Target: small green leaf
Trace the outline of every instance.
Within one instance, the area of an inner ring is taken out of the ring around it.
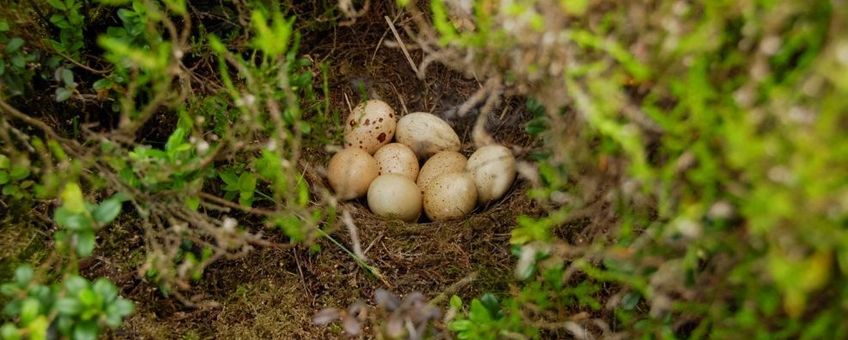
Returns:
[[[58,102],[62,102],[68,99],[73,95],[73,91],[67,88],[61,87],[56,89],[55,96],[55,100]]]
[[[69,69],[65,68],[63,68],[61,72],[61,77],[63,82],[66,87],[70,87],[75,85],[73,72]]]
[[[83,289],[88,288],[89,284],[87,280],[77,275],[74,275],[65,281],[64,284],[67,293],[72,295],[76,295]]]
[[[56,301],[55,307],[57,311],[61,314],[68,315],[75,315],[79,313],[82,308],[80,304],[76,299],[70,298],[61,298]]]
[[[0,169],[7,169],[9,168],[11,163],[10,160],[7,156],[0,154]]]
[[[123,317],[130,315],[134,310],[134,303],[124,298],[120,298],[113,303],[109,306],[113,308],[111,312],[120,316]]]
[[[459,311],[462,307],[463,303],[462,304],[462,300],[459,296],[455,295],[452,295],[450,299],[450,306],[455,309]]]
[[[623,298],[621,302],[621,305],[622,309],[627,310],[633,310],[636,306],[640,300],[641,296],[638,293],[634,292],[628,292]]]
[[[102,90],[109,89],[114,85],[112,81],[106,78],[104,78],[94,82],[93,87],[94,90]]]
[[[34,272],[32,267],[28,265],[22,265],[17,268],[15,272],[15,283],[20,287],[24,287],[28,286],[31,282],[34,275]]]
[[[80,291],[77,295],[77,297],[82,305],[86,307],[95,307],[99,305],[99,301],[98,296],[92,289],[86,288]]]
[[[77,234],[77,242],[76,246],[77,252],[80,256],[85,257],[90,256],[95,246],[95,235],[93,231],[84,231]]]
[[[61,198],[63,202],[63,207],[65,207],[70,213],[81,214],[86,212],[85,201],[83,197],[82,192],[79,185],[73,182],[68,182],[65,186],[61,194]]]
[[[93,218],[100,224],[103,225],[111,222],[120,214],[122,205],[122,200],[113,197],[102,202],[96,207],[92,213]]]
[[[20,38],[16,37],[11,39],[10,39],[6,45],[6,49],[5,47],[6,52],[10,54],[15,52],[23,46],[24,42],[24,40]]]
[[[98,278],[92,287],[95,293],[101,296],[102,299],[107,303],[112,301],[118,296],[118,292],[116,287],[108,279],[102,278]]]
[[[47,0],[47,3],[56,9],[63,11],[67,10],[67,8],[64,3],[60,0]]]
[[[227,169],[219,172],[219,176],[226,185],[224,189],[226,191],[238,191],[238,182],[239,178],[238,177],[233,169]]]
[[[28,298],[23,301],[21,308],[20,317],[22,324],[27,324],[34,320],[39,314],[41,309],[41,304],[37,299],[33,298]]]
[[[99,328],[95,321],[84,321],[75,325],[72,337],[73,340],[96,340],[99,332]]]
[[[6,171],[0,170],[0,185],[8,183],[10,178],[9,174]]]
[[[5,323],[0,329],[0,338],[8,340],[17,340],[21,338],[20,330],[17,329],[14,324],[10,323]]]
[[[31,173],[29,166],[29,162],[30,161],[26,160],[20,164],[15,164],[12,168],[9,174],[12,180],[21,180],[27,178]]]
[[[64,207],[59,207],[54,214],[54,219],[57,224],[70,230],[76,232],[87,230],[91,230],[93,227],[92,221],[87,216],[82,214],[72,213]]]
[[[238,182],[239,191],[244,192],[250,192],[252,193],[255,189],[257,180],[255,175],[245,172],[240,175]]]

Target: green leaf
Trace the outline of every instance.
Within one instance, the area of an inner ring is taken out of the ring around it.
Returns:
[[[82,308],[80,304],[76,299],[70,298],[61,298],[56,301],[55,307],[57,311],[61,314],[68,315],[74,315],[79,314]]]
[[[34,320],[39,314],[41,309],[41,304],[37,299],[33,298],[28,298],[23,301],[21,308],[20,317],[22,324],[27,324]]]
[[[65,68],[63,68],[61,72],[61,78],[65,86],[68,87],[75,85],[73,72],[69,69]]]
[[[15,52],[23,46],[24,42],[24,40],[20,38],[16,37],[11,39],[10,39],[6,45],[6,49],[5,47],[6,52],[10,54]]]
[[[186,131],[182,128],[177,128],[169,137],[166,143],[165,148],[166,151],[171,151],[175,150],[178,146],[182,144],[184,140],[186,135]]]
[[[239,177],[238,183],[239,191],[244,192],[251,192],[255,191],[257,181],[256,176],[246,172],[243,172]]]
[[[106,303],[113,301],[118,295],[117,289],[112,282],[107,279],[103,278],[98,278],[95,282],[93,286],[94,292],[101,296],[101,297]]]
[[[92,215],[96,222],[102,225],[109,223],[115,219],[121,212],[122,202],[120,199],[114,197],[103,201],[96,207],[92,213]]]
[[[124,317],[130,315],[134,310],[134,303],[126,299],[122,298],[118,298],[114,303],[110,305],[110,314],[119,315],[117,316]]]
[[[17,340],[21,338],[20,330],[17,329],[14,324],[10,323],[5,323],[0,329],[0,338],[7,340]]]
[[[76,232],[87,230],[91,230],[93,227],[92,221],[85,215],[76,213],[71,213],[66,207],[60,207],[55,211],[54,218],[57,224],[70,230]]]
[[[31,172],[29,166],[29,162],[26,160],[20,164],[15,164],[12,168],[10,172],[10,176],[12,180],[19,180],[27,178]]]
[[[67,10],[67,8],[64,3],[60,0],[47,0],[47,3],[56,9],[63,11]]]
[[[17,54],[12,57],[11,61],[13,66],[18,69],[23,70],[26,65],[26,60],[23,55],[19,54]]]
[[[93,231],[84,231],[77,234],[76,244],[76,248],[77,252],[80,256],[85,257],[90,256],[95,246],[95,235]]]
[[[11,296],[17,294],[20,290],[20,288],[15,284],[9,283],[4,284],[0,285],[0,294],[4,295],[5,296]]]
[[[0,185],[8,183],[10,178],[9,174],[6,171],[0,170]]]
[[[6,32],[10,30],[10,27],[7,21],[5,20],[0,20],[0,32]]]
[[[81,214],[86,212],[85,201],[83,197],[82,192],[78,184],[72,182],[68,182],[65,186],[61,194],[61,198],[63,202],[63,206],[71,213]]]
[[[499,318],[501,313],[500,312],[500,305],[497,299],[492,293],[487,293],[482,296],[480,300],[484,307],[488,310],[489,314],[494,318]]]
[[[633,310],[641,299],[641,295],[635,292],[630,292],[624,296],[622,300],[621,305],[622,309],[627,310]]]
[[[455,309],[459,311],[462,307],[463,303],[462,304],[462,300],[459,296],[455,295],[452,295],[450,299],[450,306]]]
[[[451,322],[449,326],[449,329],[453,331],[458,332],[464,331],[470,329],[473,323],[469,320],[457,320],[452,322]]]
[[[97,295],[92,289],[86,288],[80,291],[77,295],[80,303],[85,307],[98,307],[100,300]]]
[[[62,102],[68,99],[73,95],[73,91],[67,88],[61,87],[62,88],[57,88],[55,92],[55,100],[58,102]]]
[[[0,169],[7,169],[9,168],[11,163],[10,160],[7,156],[0,154]]]
[[[99,332],[99,328],[95,321],[84,321],[75,325],[72,337],[73,340],[96,340]]]
[[[101,90],[110,89],[114,84],[110,79],[104,78],[94,82],[93,87],[94,90]]]
[[[85,279],[77,275],[74,275],[65,281],[64,284],[66,290],[68,294],[72,295],[76,295],[82,290],[89,286],[89,282]]]
[[[24,287],[28,286],[31,282],[34,276],[34,272],[32,267],[28,265],[22,265],[17,268],[15,272],[15,283],[20,287]]]
[[[239,189],[238,183],[240,178],[236,175],[235,170],[231,169],[227,169],[219,172],[219,176],[226,185],[224,189],[226,191],[238,191]]]

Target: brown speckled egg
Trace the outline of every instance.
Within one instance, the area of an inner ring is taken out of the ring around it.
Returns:
[[[467,160],[463,155],[455,151],[442,151],[429,158],[421,168],[417,180],[417,186],[423,191],[430,182],[437,177],[443,174],[457,172],[461,172],[465,170]]]
[[[460,218],[468,214],[474,209],[477,199],[477,191],[473,180],[469,174],[464,172],[456,172],[441,175],[433,180],[425,189],[423,202],[425,213],[431,220],[438,221]]]
[[[392,139],[395,133],[397,122],[397,117],[395,111],[385,102],[378,100],[369,100],[356,106],[346,121],[345,128],[345,148],[358,148],[364,150],[370,154],[374,154],[380,147],[389,143]]]
[[[400,174],[415,182],[419,172],[419,167],[418,160],[414,152],[408,146],[398,143],[390,143],[380,148],[374,155],[377,162],[379,173],[380,175],[389,174]]]
[[[492,144],[480,148],[471,155],[468,160],[466,165],[466,169],[473,177],[478,193],[478,198],[481,203],[484,203],[501,198],[508,190],[512,184],[516,176],[516,160],[511,151],[502,145]]]
[[[402,117],[397,124],[397,141],[410,147],[420,159],[425,159],[441,151],[459,151],[460,147],[460,140],[457,134],[449,124],[437,116],[428,113],[420,112],[415,112]]]
[[[342,200],[347,200],[356,198],[365,195],[371,183],[378,175],[378,168],[376,160],[364,150],[356,148],[348,148],[336,153],[331,159],[328,166],[328,179],[338,198]]]
[[[386,174],[378,177],[371,183],[367,195],[368,205],[372,212],[379,216],[390,218],[395,218],[410,222],[417,220],[420,215],[422,206],[422,200],[420,192],[414,182],[407,177],[399,174]]]

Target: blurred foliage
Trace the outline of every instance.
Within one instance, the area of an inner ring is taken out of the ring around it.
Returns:
[[[52,0],[42,3],[21,4],[2,12],[14,14],[0,20],[0,46],[5,51],[0,58],[0,169],[0,205],[13,211],[38,210],[37,216],[13,215],[11,222],[38,225],[56,242],[49,244],[50,254],[43,262],[18,266],[18,273],[30,273],[27,282],[16,281],[3,288],[7,324],[0,331],[0,337],[40,339],[60,336],[78,339],[94,339],[103,326],[116,327],[132,310],[132,303],[117,296],[116,286],[104,278],[91,282],[80,276],[79,262],[97,251],[98,233],[123,214],[145,240],[139,276],[156,283],[163,292],[191,304],[181,293],[202,277],[204,268],[220,258],[240,256],[259,246],[291,247],[312,242],[335,227],[335,202],[325,189],[310,186],[307,176],[318,176],[301,162],[301,150],[314,126],[304,116],[323,123],[335,117],[326,101],[313,90],[313,78],[319,66],[298,56],[299,40],[292,17],[285,16],[278,2],[257,1],[198,5],[191,10],[223,11],[248,24],[234,31],[204,26],[215,20],[199,21],[183,0]],[[54,106],[41,104],[38,90],[55,87]],[[279,229],[284,236],[272,240],[264,235],[264,228]],[[48,74],[47,83],[30,84],[37,74]],[[46,31],[31,31],[35,27],[48,27]],[[37,218],[43,211],[52,217]]]
[[[527,109],[547,112],[529,122],[527,130],[545,140],[536,180],[540,185],[529,193],[552,210],[546,217],[520,217],[512,238],[519,260],[515,275],[525,283],[501,303],[501,312],[525,319],[521,324],[485,318],[475,299],[467,312],[469,321],[455,324],[460,335],[498,328],[501,336],[514,332],[537,338],[537,330],[581,336],[593,333],[675,337],[839,338],[848,336],[848,327],[844,321],[848,299],[848,140],[845,136],[848,103],[845,6],[828,1],[545,1],[461,1],[433,0],[431,24],[418,24],[423,38],[432,29],[439,60],[460,69],[503,79],[503,83],[532,98]],[[561,318],[577,311],[610,317],[570,324]],[[573,238],[588,237],[589,243]]]

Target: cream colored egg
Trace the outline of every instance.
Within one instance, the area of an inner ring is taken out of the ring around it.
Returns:
[[[454,151],[444,151],[437,153],[428,159],[420,170],[417,181],[418,187],[423,191],[430,182],[437,177],[443,174],[457,172],[461,172],[465,170],[467,159],[461,153]]]
[[[345,148],[359,148],[364,150],[370,154],[374,154],[380,147],[389,143],[392,139],[395,133],[397,123],[396,112],[386,103],[379,100],[369,100],[356,106],[348,118],[345,125]]]
[[[417,220],[420,215],[422,207],[422,197],[415,183],[407,177],[399,174],[385,174],[378,177],[372,182],[368,190],[367,198],[369,207],[374,214],[384,217],[400,219],[409,222],[413,222]]]
[[[380,175],[389,174],[399,174],[409,178],[410,180],[415,181],[418,176],[419,170],[419,165],[418,160],[414,152],[406,145],[398,143],[390,143],[380,148],[374,155],[377,162],[379,173]]]
[[[338,198],[342,200],[348,200],[360,197],[366,194],[371,183],[378,175],[378,168],[376,160],[364,150],[356,148],[348,148],[336,153],[330,160],[328,168],[328,179]]]
[[[474,209],[477,199],[477,191],[472,177],[467,172],[456,172],[441,175],[437,177],[425,188],[423,201],[425,213],[431,220],[438,221],[460,218],[468,214]]]
[[[478,193],[478,200],[482,203],[484,203],[501,198],[508,190],[512,184],[516,176],[516,161],[511,151],[502,145],[492,144],[480,148],[469,157],[466,165],[466,169],[473,177]]]
[[[415,112],[402,117],[398,122],[396,135],[397,141],[410,147],[420,159],[425,159],[441,151],[458,151],[460,148],[460,140],[457,134],[449,124],[440,118],[429,113],[419,112]]]

